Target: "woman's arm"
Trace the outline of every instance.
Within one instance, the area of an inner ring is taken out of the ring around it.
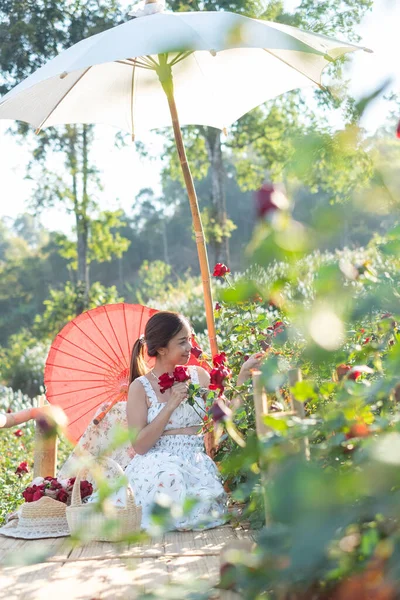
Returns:
[[[133,445],[135,451],[139,454],[144,454],[152,448],[161,436],[174,410],[187,396],[187,385],[182,383],[174,385],[169,400],[165,404],[160,412],[150,424],[147,424],[148,409],[145,390],[139,381],[135,380],[130,386],[128,394],[127,405],[127,419],[129,427],[138,431],[138,435]]]

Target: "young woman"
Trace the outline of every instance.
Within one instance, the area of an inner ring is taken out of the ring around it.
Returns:
[[[184,365],[188,362],[191,350],[192,330],[188,321],[181,315],[170,312],[158,312],[147,322],[144,338],[136,340],[132,352],[130,382],[127,404],[128,425],[139,433],[133,446],[136,454],[127,467],[125,472],[133,489],[136,502],[142,506],[142,527],[149,528],[151,509],[156,500],[174,504],[174,520],[171,527],[182,530],[214,527],[223,523],[226,509],[226,495],[219,478],[216,466],[204,450],[203,436],[198,433],[202,424],[200,416],[204,414],[205,403],[201,397],[196,398],[195,409],[186,402],[188,383],[177,383],[161,394],[158,378],[165,373],[171,374],[177,365]],[[202,367],[188,367],[192,382],[208,389],[209,375]],[[250,375],[250,370],[256,368],[261,360],[260,355],[255,355],[243,364],[238,380],[240,386]],[[197,501],[193,509],[187,514],[178,511],[189,497]],[[145,345],[149,356],[156,359],[154,368],[150,372],[146,366],[144,353]]]

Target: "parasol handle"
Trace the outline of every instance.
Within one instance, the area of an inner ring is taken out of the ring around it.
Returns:
[[[93,424],[97,425],[103,420],[106,415],[111,409],[113,406],[123,399],[126,393],[127,392],[123,391],[118,394],[114,399],[105,409],[105,410],[98,414],[93,420]]]

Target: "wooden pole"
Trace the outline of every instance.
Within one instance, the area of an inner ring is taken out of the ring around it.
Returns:
[[[252,377],[253,381],[253,393],[255,410],[256,426],[256,431],[259,438],[263,435],[267,433],[268,429],[263,421],[263,416],[268,414],[268,409],[267,396],[264,388],[262,384],[262,375],[261,371],[253,371]]]
[[[306,418],[305,417],[305,412],[304,403],[297,401],[294,395],[290,392],[290,400],[293,411],[302,419]],[[302,382],[302,375],[301,370],[297,368],[289,370],[288,375],[290,388],[294,387],[297,382]],[[310,449],[309,442],[308,438],[304,438],[303,443],[304,451],[306,460],[310,460]]]
[[[253,389],[253,396],[255,409],[256,425],[256,431],[259,442],[264,434],[265,435],[268,431],[268,427],[263,423],[263,416],[268,414],[268,400],[262,381],[262,371],[253,371],[252,375]],[[265,520],[267,525],[272,521],[268,510],[268,499],[266,490],[267,476],[267,467],[261,453],[260,460],[261,480],[264,504]]]
[[[197,197],[192,176],[188,162],[182,136],[174,95],[171,66],[167,64],[168,55],[159,55],[159,65],[156,70],[163,88],[166,94],[170,110],[176,145],[183,175],[189,199],[201,273],[203,288],[206,317],[207,326],[211,352],[213,356],[218,353],[218,349],[215,328],[212,294],[210,280],[210,274],[207,254],[203,228],[200,215]]]
[[[46,476],[55,477],[57,464],[57,447],[58,441],[57,434],[47,438],[43,436],[37,423],[36,424],[34,451],[34,477],[48,477]],[[42,395],[39,399],[39,409],[45,406],[45,399]]]

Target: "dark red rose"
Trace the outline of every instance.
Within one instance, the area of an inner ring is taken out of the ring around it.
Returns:
[[[15,431],[14,434],[17,437],[21,437],[23,435],[23,431],[20,429],[19,429]]]
[[[191,351],[191,353],[195,358],[199,358],[202,354],[203,353],[202,349],[197,346],[192,346]]]
[[[174,377],[169,375],[168,373],[164,373],[159,377],[158,382],[160,387],[160,391],[162,394],[166,392],[165,391],[169,389],[174,385],[175,381]]]
[[[222,366],[217,368],[213,368],[210,374],[210,380],[209,389],[214,390],[219,390],[221,395],[224,390],[224,383],[225,379],[230,377],[231,373],[230,369],[224,366]]]
[[[371,433],[367,424],[363,422],[359,422],[352,425],[348,433],[346,433],[346,439],[365,437],[369,436],[370,434]]]
[[[173,372],[173,376],[176,382],[184,382],[190,379],[190,376],[188,371],[186,367],[182,366],[176,366]]]
[[[216,367],[218,367],[226,364],[227,360],[226,355],[224,352],[220,352],[222,353],[216,354],[213,358],[213,365]]]
[[[231,412],[225,404],[221,399],[217,399],[212,405],[210,410],[213,421],[216,423],[227,418],[227,417],[231,415]]]
[[[30,472],[29,471],[28,463],[24,461],[20,463],[15,472],[20,478],[23,474]]]
[[[33,487],[29,486],[22,492],[22,496],[24,497],[26,503],[27,502],[32,502],[33,500],[33,494],[34,492]]]
[[[69,495],[65,489],[61,488],[58,492],[56,498],[57,501],[62,502],[66,504],[68,503]]]
[[[285,326],[285,324],[280,319],[273,324],[273,333],[274,337],[284,332]]]
[[[400,384],[396,384],[398,385],[394,388],[394,398],[397,403],[400,403]]]
[[[221,310],[222,307],[221,306],[218,302],[215,304],[215,311],[217,311]]]
[[[214,268],[213,276],[216,277],[223,277],[228,273],[230,273],[230,270],[225,264],[221,263],[217,263]]]
[[[399,138],[400,140],[400,120],[397,126],[396,134],[397,138]]]
[[[33,491],[32,501],[36,501],[43,497],[45,495],[45,491],[44,486],[34,486],[32,487],[37,489]]]
[[[62,489],[62,485],[55,479],[54,480],[50,482],[49,490],[58,490]]]
[[[67,485],[67,489],[72,489],[73,486],[75,482],[76,478],[77,477],[74,477],[69,479]]]
[[[289,208],[289,203],[284,193],[270,182],[265,182],[255,194],[255,204],[257,217],[262,218],[274,213],[276,210]]]
[[[81,481],[80,486],[80,490],[82,500],[83,499],[89,496],[93,493],[93,487],[91,483],[85,480],[86,481]]]
[[[336,368],[336,373],[339,381],[343,379],[351,369],[351,367],[350,365],[342,364]]]

